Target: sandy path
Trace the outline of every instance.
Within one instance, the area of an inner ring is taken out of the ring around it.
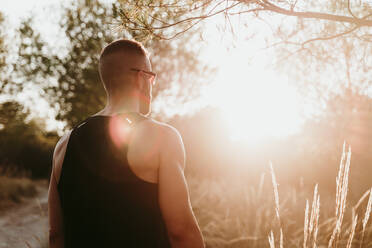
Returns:
[[[8,210],[0,215],[0,248],[26,248],[30,247],[34,248],[47,247],[48,222],[47,213],[47,201],[48,181],[39,181],[37,184],[38,195],[34,198],[28,199],[24,199],[22,204],[19,205]]]

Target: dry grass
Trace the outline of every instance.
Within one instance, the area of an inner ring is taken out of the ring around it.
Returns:
[[[265,184],[265,174],[261,175],[258,185],[252,186],[251,182],[247,182],[240,179],[213,181],[204,180],[194,177],[188,178],[193,208],[203,233],[208,248],[281,247],[302,247],[306,248],[335,247],[372,247],[372,224],[370,219],[372,204],[372,190],[368,190],[355,205],[347,202],[348,184],[348,179],[350,171],[350,165],[351,151],[346,152],[344,148],[336,181],[336,200],[329,200],[330,196],[323,197],[321,202],[317,183],[312,192],[307,192],[302,188],[294,186],[289,189],[280,189],[275,175],[274,168],[270,165],[271,180],[270,185]],[[358,215],[363,217],[362,221],[358,219]],[[312,196],[312,204],[308,202]]]
[[[309,220],[309,203],[307,199],[306,202],[305,214],[304,227],[304,238],[303,247],[305,248],[310,246],[311,247],[317,247],[317,241],[318,227],[320,208],[320,197],[318,193],[318,185],[316,185],[314,189],[314,192],[312,206],[310,218]]]
[[[333,203],[329,200],[329,196],[323,197],[321,202],[317,184],[314,188],[311,206],[308,200],[310,193],[296,187],[282,191],[278,186],[273,167],[270,165],[271,179],[271,189],[263,186],[264,176],[261,176],[260,182],[257,186],[250,186],[250,182],[245,182],[241,180],[202,181],[195,178],[188,178],[192,203],[208,247],[214,248],[235,247],[302,247],[306,248],[325,247],[372,247],[372,226],[370,218],[372,203],[372,190],[367,191],[354,206],[347,199],[351,153],[350,149],[346,151],[344,146],[338,174],[336,178],[336,199]],[[364,218],[358,221],[358,214]]]
[[[35,184],[32,180],[22,175],[15,176],[15,172],[4,171],[0,171],[0,210],[4,210],[8,208],[13,205],[21,202],[22,197],[31,197],[36,196],[37,192]]]

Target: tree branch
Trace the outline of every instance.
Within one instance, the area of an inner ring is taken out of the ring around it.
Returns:
[[[348,0],[348,11],[353,18],[358,19],[360,19],[358,17],[354,15],[351,9],[350,4],[350,0]]]
[[[264,11],[268,11],[262,8],[255,8],[253,9],[245,10],[237,12],[232,13],[228,13],[228,15],[239,15],[253,12]]]
[[[355,25],[355,29],[349,30],[343,33],[334,35],[329,37],[322,37],[309,40],[304,42],[302,45],[318,40],[326,40],[338,37],[353,31],[360,27],[372,27],[372,20],[368,18],[372,15],[372,13],[360,18],[358,17],[352,12],[350,0],[348,0],[347,5],[348,11],[351,16],[338,15],[326,13],[307,11],[295,11],[295,7],[297,3],[297,0],[291,5],[289,9],[279,6],[268,0],[233,0],[235,3],[218,10],[215,9],[224,2],[228,3],[230,1],[223,0],[219,0],[207,13],[182,19],[173,23],[171,23],[151,15],[148,16],[161,24],[156,26],[150,24],[150,25],[137,20],[133,20],[122,12],[123,22],[126,26],[132,30],[148,30],[153,35],[159,38],[169,40],[189,30],[203,20],[221,13],[225,13],[225,17],[231,15],[235,15],[247,13],[253,13],[257,15],[258,12],[266,11],[288,16],[312,19],[325,20]],[[170,28],[184,23],[188,23],[188,25],[180,31],[175,34],[170,38],[164,37],[156,31]],[[245,10],[229,13],[228,11],[240,4],[244,4],[250,8]],[[164,4],[144,6],[139,4],[137,7],[161,8],[176,7],[178,5],[162,5]],[[195,6],[196,9],[212,4],[213,0],[208,0],[199,5]],[[251,6],[252,3],[256,6]]]
[[[220,1],[222,2],[217,3],[206,15],[190,17],[179,21],[174,23],[168,24],[162,26],[154,27],[148,27],[144,25],[142,27],[136,28],[129,28],[132,30],[148,30],[150,31],[152,35],[154,35],[159,38],[163,39],[168,40],[172,39],[185,32],[186,32],[199,23],[203,20],[210,17],[217,15],[235,7],[240,4],[242,2],[238,2],[220,10],[213,12],[220,4],[224,2],[225,1]],[[194,21],[195,20],[197,21],[188,26],[188,27],[168,38],[154,33],[153,30],[159,30],[169,28],[173,26],[175,26],[185,22],[190,22]],[[136,24],[136,22],[132,21],[123,11],[123,15],[127,21],[133,24]]]
[[[265,9],[271,11],[281,14],[289,16],[293,16],[302,18],[319,19],[339,22],[343,22],[355,24],[359,26],[366,26],[371,27],[372,25],[372,20],[370,20],[366,19],[372,14],[370,14],[362,18],[358,18],[346,16],[330,14],[317,12],[305,11],[305,12],[289,10],[285,9],[273,4],[266,0],[263,0],[259,1],[260,0],[256,1],[256,3],[261,6]]]
[[[295,8],[298,1],[299,0],[296,0],[291,6],[291,11],[294,11],[294,7]]]
[[[352,28],[351,29],[341,33],[336,34],[331,36],[325,37],[318,37],[307,40],[304,42],[300,43],[287,40],[283,40],[270,45],[270,46],[265,47],[265,49],[283,44],[287,44],[294,45],[302,47],[291,54],[289,57],[297,53],[302,50],[306,49],[305,46],[307,44],[316,41],[322,41],[334,39],[350,33],[351,33],[359,28],[360,28],[360,26],[356,26]]]
[[[324,41],[324,40],[328,40],[343,36],[344,35],[351,33],[359,28],[360,28],[360,26],[356,26],[351,29],[344,32],[327,37],[319,37],[311,39],[308,40],[302,43],[301,42],[301,46],[303,46],[307,44],[308,43],[321,40]]]

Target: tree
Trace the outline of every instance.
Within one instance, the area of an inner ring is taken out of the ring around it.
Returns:
[[[177,85],[181,86],[176,93],[182,102],[194,97],[198,91],[194,89],[203,79],[210,70],[197,60],[197,51],[191,50],[188,44],[193,38],[192,34],[176,41],[168,42],[149,37],[144,31],[128,30],[115,25],[118,21],[118,4],[114,4],[110,7],[96,0],[74,1],[70,6],[65,7],[60,26],[68,41],[67,48],[61,56],[62,51],[56,51],[42,40],[39,34],[33,30],[30,19],[23,22],[19,30],[20,32],[21,44],[19,48],[19,59],[14,66],[24,81],[32,82],[40,87],[51,104],[56,110],[58,114],[56,119],[66,121],[68,129],[73,126],[91,114],[95,113],[104,106],[106,97],[98,72],[98,62],[100,51],[106,44],[119,37],[134,38],[144,43],[152,55],[153,70],[158,72],[158,85],[153,92],[155,101],[160,94],[164,95]],[[193,78],[195,83],[188,83],[189,78]]]
[[[24,123],[29,113],[21,104],[15,101],[6,101],[0,105],[0,122],[2,125],[2,129],[6,129],[11,128],[14,126],[18,126],[23,123]]]
[[[5,43],[5,39],[4,24],[4,18],[1,12],[0,13],[0,91],[2,91],[3,90],[5,85],[8,80],[8,79],[6,76],[7,63],[6,59],[7,55],[7,47]]]
[[[4,36],[3,29],[0,29],[0,55],[1,53],[0,62],[0,68],[2,68],[5,64],[5,59],[4,55],[5,53],[4,40]],[[4,20],[2,13],[0,11],[0,22],[1,26]]]
[[[239,0],[235,1],[219,0],[200,1],[196,0],[186,2],[182,1],[154,1],[144,0],[129,4],[125,1],[118,0],[122,4],[121,17],[123,25],[130,30],[145,30],[154,36],[169,40],[191,30],[203,21],[207,21],[215,15],[224,15],[227,25],[231,24],[230,19],[238,16],[248,31],[256,22],[269,27],[271,33],[263,35],[267,42],[266,47],[274,49],[276,55],[273,65],[287,73],[307,97],[316,95],[316,101],[321,97],[326,99],[329,93],[341,93],[348,89],[364,92],[371,86],[371,59],[368,55],[372,53],[371,39],[372,15],[372,3],[367,1],[335,0],[326,1],[318,0],[312,1],[290,0]],[[154,9],[161,9],[167,14],[170,10],[177,15],[176,21],[172,22],[165,19],[167,15],[155,16],[148,14]]]
[[[176,0],[174,1],[146,0],[130,2],[119,0],[122,5],[121,14],[123,25],[129,29],[138,30],[145,30],[151,34],[157,36],[167,39],[178,35],[187,31],[199,23],[203,20],[219,14],[223,14],[227,16],[246,14],[251,14],[258,18],[261,13],[269,13],[272,15],[292,16],[301,19],[315,19],[316,22],[327,21],[353,25],[347,32],[336,34],[342,35],[353,31],[362,27],[372,27],[372,4],[359,2],[359,6],[351,6],[350,0],[344,1],[333,0],[325,2],[320,0],[310,2],[283,0],[238,0],[234,1],[222,0],[214,0],[205,1],[195,0],[187,2]],[[179,29],[170,36],[164,36],[164,30],[175,27]],[[152,9],[161,9],[167,14],[161,15],[151,15]],[[171,22],[164,17],[169,15],[170,9],[176,17],[175,22]],[[335,38],[336,37],[318,38],[321,40]],[[306,43],[312,42],[309,39]],[[366,38],[370,35],[366,34]]]
[[[58,137],[55,132],[45,132],[44,126],[35,119],[30,119],[29,116],[30,112],[21,104],[15,101],[7,101],[0,104],[0,122],[1,126],[0,131],[0,167],[18,171],[25,171],[30,172],[32,177],[38,178],[42,177],[45,178],[50,175],[51,162],[53,151],[53,149]]]

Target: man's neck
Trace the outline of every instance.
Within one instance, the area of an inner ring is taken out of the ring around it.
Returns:
[[[123,97],[119,99],[112,98],[108,98],[108,101],[104,109],[103,109],[94,115],[112,115],[120,113],[129,112],[140,112],[140,109],[138,100],[130,97]]]

